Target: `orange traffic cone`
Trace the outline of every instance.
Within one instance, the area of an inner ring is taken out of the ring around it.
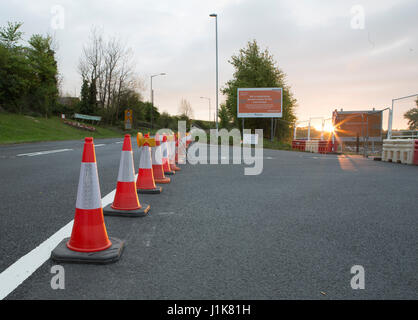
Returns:
[[[162,192],[162,187],[157,187],[155,183],[153,172],[150,147],[150,144],[155,144],[155,140],[146,135],[143,141],[140,157],[138,176],[137,178],[136,187],[138,193],[147,194],[158,194]]]
[[[116,238],[108,238],[103,215],[100,190],[94,146],[93,142],[93,138],[85,138],[77,196],[75,215],[71,238],[64,239],[51,253],[51,259],[58,262],[92,263],[103,264],[114,262],[120,259],[124,246],[124,241]]]
[[[162,145],[161,143],[162,153],[162,158],[164,173],[167,175],[174,175],[175,173],[175,171],[171,169],[169,158],[169,151],[168,144],[167,140],[168,140],[166,135],[164,135],[163,138]]]
[[[146,216],[150,209],[150,205],[142,205],[140,204],[136,190],[135,177],[135,173],[131,140],[131,136],[127,133],[124,140],[119,168],[117,186],[114,201],[103,209],[105,215],[132,217]]]
[[[176,139],[175,135],[171,135],[173,136],[170,136],[170,141],[168,142],[169,148],[169,161],[171,169],[175,171],[181,171],[181,170],[178,166],[177,168],[175,157],[176,159]]]
[[[158,134],[156,134],[155,138],[156,142],[156,146],[152,148],[151,153],[152,151],[152,164],[154,179],[155,183],[166,184],[170,183],[171,179],[165,176],[163,168],[162,160],[161,145],[160,138]]]

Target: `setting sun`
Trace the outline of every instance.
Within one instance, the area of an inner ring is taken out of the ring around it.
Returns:
[[[324,126],[324,132],[328,132],[330,133],[334,132],[334,128],[332,124],[333,123],[326,123]],[[321,132],[322,130],[322,126],[320,125],[316,126],[313,126],[315,130]]]
[[[324,130],[324,131],[332,133],[333,131],[334,133],[334,125],[333,127],[332,123],[327,123],[326,125],[325,123]]]

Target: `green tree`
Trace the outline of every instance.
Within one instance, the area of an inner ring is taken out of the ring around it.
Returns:
[[[133,120],[134,124],[139,122],[137,121],[144,121],[144,111],[143,107],[142,96],[137,92],[131,89],[126,89],[121,95],[120,101],[121,109],[120,107],[118,118],[120,119],[124,119],[124,113],[126,109],[131,109],[133,112]]]
[[[49,35],[45,37],[41,35],[35,34],[29,40],[29,46],[27,50],[27,55],[28,61],[33,71],[33,80],[30,87],[30,95],[32,106],[35,110],[40,112],[47,117],[51,112],[57,102],[58,94],[58,72],[57,63],[55,57],[55,52],[52,48],[52,39]]]
[[[53,110],[57,110],[58,86],[58,70],[53,47],[53,42],[50,36],[43,36],[35,34],[31,37],[27,46],[20,45],[19,43],[23,34],[20,30],[22,23],[19,22],[15,23],[8,22],[7,27],[0,27],[0,103],[6,110],[14,112],[22,112],[28,109],[48,116]]]
[[[404,118],[407,119],[408,119],[409,130],[418,130],[418,100],[417,98],[416,103],[417,107],[413,108],[409,110],[404,114]]]
[[[97,111],[97,90],[96,81],[97,80],[93,79],[90,84],[89,89],[89,98],[88,96],[89,102],[88,100],[89,110],[90,114],[94,115]]]
[[[296,101],[289,87],[286,83],[285,74],[278,68],[274,59],[267,49],[262,52],[255,39],[251,42],[248,42],[247,47],[240,50],[238,55],[232,56],[230,62],[235,69],[233,79],[227,82],[225,86],[221,90],[223,94],[227,96],[226,105],[233,120],[235,125],[242,129],[241,121],[238,121],[237,114],[237,88],[243,88],[280,87],[283,89],[283,117],[279,122],[278,129],[275,136],[281,140],[290,139],[292,132],[291,124],[296,120],[295,112]],[[270,131],[270,119],[245,119],[245,128],[258,129],[263,129],[267,137]]]
[[[87,79],[83,79],[83,83],[81,88],[80,97],[79,109],[80,113],[88,115],[95,115],[97,112],[97,95],[96,82],[94,79],[90,84]]]
[[[90,99],[90,92],[88,80],[84,79],[83,82],[81,89],[80,95],[80,99],[79,110],[81,114],[90,114],[90,109],[89,105]]]
[[[24,48],[18,45],[19,42],[23,33],[19,31],[19,29],[23,23],[13,23],[9,22],[7,27],[0,27],[0,104],[7,110],[13,112],[23,112],[27,94],[31,85],[32,79],[33,71],[28,63]]]
[[[154,123],[158,122],[158,120],[160,116],[160,114],[157,107],[153,106],[151,102],[143,102],[142,105],[142,107],[144,111],[144,117],[145,121],[150,122],[151,122],[151,111],[153,107],[153,116]]]
[[[228,129],[230,126],[231,120],[232,118],[229,110],[226,104],[221,104],[219,111],[219,115],[220,123],[219,122],[220,128],[224,128]]]
[[[18,22],[12,23],[13,22],[8,22],[7,27],[0,27],[0,41],[5,47],[9,49],[18,47],[18,43],[21,39],[23,34],[23,32],[19,31],[19,30],[23,24],[22,22]]]
[[[172,116],[166,112],[162,112],[160,116],[158,121],[158,125],[162,128],[167,128],[171,129],[175,131],[177,130],[177,122],[179,119],[180,118],[176,116]]]

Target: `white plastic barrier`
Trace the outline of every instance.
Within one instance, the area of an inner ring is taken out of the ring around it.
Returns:
[[[306,144],[305,151],[307,152],[318,153],[319,140],[308,140],[307,142],[306,140]]]
[[[414,164],[414,151],[415,139],[385,139],[383,142],[382,161],[403,163],[404,164]]]

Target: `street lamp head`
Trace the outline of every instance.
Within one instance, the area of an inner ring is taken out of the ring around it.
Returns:
[[[165,73],[159,73],[161,74],[157,74],[151,75],[151,78],[164,75],[168,75]]]
[[[212,17],[217,17],[217,14],[213,13],[208,16]]]

